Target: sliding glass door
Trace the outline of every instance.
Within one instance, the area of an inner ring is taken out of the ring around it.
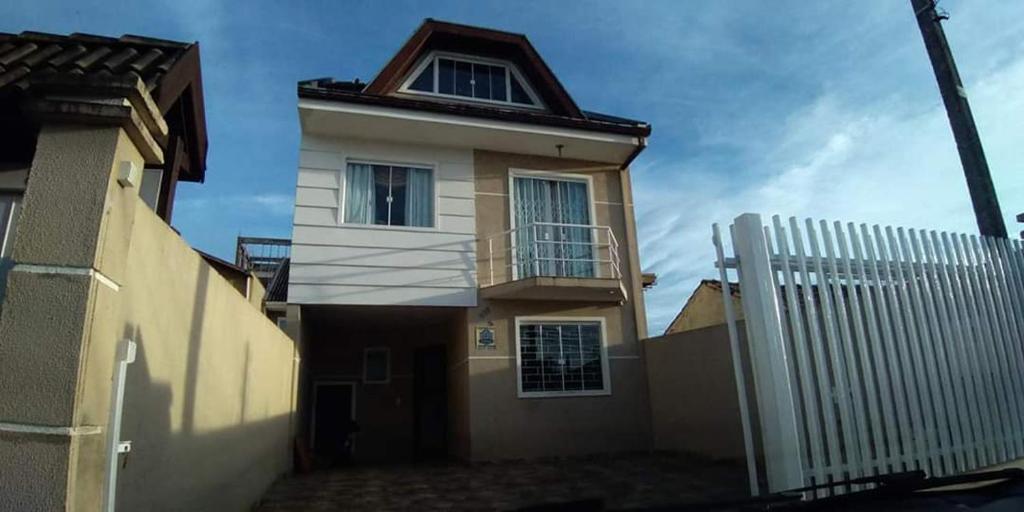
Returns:
[[[594,234],[591,225],[589,193],[587,182],[582,180],[560,179],[547,177],[515,176],[513,180],[514,195],[513,202],[516,231],[513,236],[517,274],[519,278],[538,276],[573,277],[593,277],[595,273],[595,251],[593,245]]]

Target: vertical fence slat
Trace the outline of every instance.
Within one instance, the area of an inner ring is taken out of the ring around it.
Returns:
[[[1009,266],[1006,254],[1004,250],[1006,239],[987,238],[986,240],[995,271],[996,279],[996,295],[1003,321],[1002,328],[1007,337],[1007,357],[1009,369],[1015,378],[1016,391],[1015,396],[1018,402],[1018,410],[1024,415],[1024,372],[1021,361],[1021,351],[1022,331],[1018,326],[1018,315],[1013,304],[1019,291],[1012,281],[1012,270]],[[1017,439],[1021,440],[1022,431],[1018,431]]]
[[[818,398],[815,394],[813,369],[810,362],[800,304],[796,293],[797,285],[790,261],[789,241],[779,216],[773,216],[773,222],[783,278],[783,290],[793,347],[796,358],[797,370],[800,376],[799,380],[804,408],[803,422],[806,424],[805,431],[809,439],[811,470],[815,484],[825,483],[825,470],[826,464],[819,414]]]
[[[958,313],[954,305],[955,301],[952,281],[949,271],[952,265],[945,260],[937,234],[934,230],[927,234],[922,231],[921,236],[927,258],[933,270],[933,276],[938,279],[934,290],[946,336],[947,356],[950,369],[952,383],[956,397],[957,413],[962,437],[960,450],[964,457],[964,470],[978,468],[976,449],[976,436],[980,428],[979,418],[973,404],[973,388],[971,383],[968,361],[964,347],[965,334],[961,328]]]
[[[839,273],[832,237],[826,221],[821,221],[819,225],[830,276],[826,281],[831,289],[833,303],[838,320],[840,352],[845,362],[845,373],[843,377],[848,386],[854,420],[854,429],[857,435],[857,442],[860,449],[860,467],[857,473],[866,474],[870,473],[872,454],[867,415],[862,388],[859,384],[861,373],[857,368],[857,361],[846,303],[844,285]],[[847,289],[853,290],[851,281]],[[840,231],[836,236],[843,236]],[[849,279],[850,272],[845,275]]]
[[[803,239],[795,217],[790,217],[790,232],[793,242],[799,270],[803,305],[808,321],[808,332],[815,364],[816,376],[815,380],[818,385],[819,403],[825,425],[828,454],[829,468],[826,472],[829,479],[836,480],[832,468],[842,467],[843,461],[840,447],[828,367],[825,357],[817,311],[816,303],[812,296],[810,272],[807,265]],[[832,491],[841,492],[845,489],[841,486],[837,486]]]
[[[894,407],[901,407],[906,414],[901,401],[894,405],[896,390],[890,379],[891,366],[885,362],[891,351],[891,338],[886,339],[885,329],[879,329],[874,298],[878,299],[879,309],[884,308],[884,297],[881,293],[882,284],[878,277],[877,266],[872,255],[864,251],[856,229],[853,223],[849,223],[847,227],[855,260],[857,264],[857,272],[861,277],[864,320],[866,320],[875,370],[878,382],[878,400],[881,404],[887,450],[885,462],[893,472],[909,469],[902,460],[900,444],[898,417]],[[864,247],[870,249],[871,239],[865,228],[859,235],[864,239]],[[869,276],[864,260],[866,256],[871,259]]]
[[[755,214],[744,214],[735,220],[734,249],[743,269],[739,274],[748,344],[752,358],[759,416],[761,420],[769,487],[774,491],[801,487],[804,482],[803,457],[793,399],[793,381],[788,371],[788,351],[777,295],[770,275],[773,271],[760,216]]]
[[[1011,347],[1019,342],[1019,338],[1011,333],[1004,308],[1003,293],[1000,286],[1000,268],[996,256],[991,246],[991,239],[979,239],[972,236],[972,246],[984,263],[986,283],[986,294],[994,324],[999,337],[996,347],[1000,360],[1000,367],[1007,379],[1013,425],[1012,443],[1015,451],[1014,456],[1020,456],[1024,451],[1024,439],[1020,438],[1024,430],[1021,415],[1022,409],[1021,400],[1024,400],[1024,391],[1021,384],[1021,375],[1014,367]]]
[[[737,388],[737,400],[739,404],[747,466],[749,487],[752,496],[760,495],[757,467],[748,397],[746,392],[747,388],[743,367],[736,322],[736,317],[733,308],[731,288],[725,263],[724,249],[718,223],[712,225],[713,241],[715,247],[723,293],[723,305],[730,342],[731,356],[735,380]]]
[[[1005,341],[1002,333],[993,295],[990,271],[990,265],[982,251],[977,236],[971,236],[964,241],[974,264],[974,269],[978,277],[978,289],[981,299],[982,311],[987,329],[990,335],[989,345],[993,364],[991,369],[1003,392],[1005,412],[1004,417],[1004,443],[1009,456],[1016,457],[1020,455],[1020,444],[1016,439],[1020,432],[1020,418],[1015,395],[1015,387],[1006,363]]]
[[[853,337],[850,343],[856,345],[859,350],[860,369],[851,372],[851,376],[860,375],[864,385],[865,394],[862,403],[866,403],[871,423],[870,436],[870,445],[873,450],[874,468],[876,474],[885,474],[888,460],[886,440],[882,426],[883,421],[881,415],[879,404],[880,395],[876,386],[876,374],[871,355],[874,349],[872,339],[868,338],[864,323],[864,314],[860,306],[863,299],[862,295],[866,294],[865,283],[866,279],[862,263],[858,267],[855,275],[846,239],[847,233],[845,233],[840,222],[836,221],[834,227],[840,258],[843,263],[843,271],[846,276],[846,289],[849,296],[850,314],[853,321]],[[856,238],[856,233],[851,229],[849,235],[851,240]]]
[[[990,441],[996,436],[992,416],[992,395],[982,373],[981,359],[977,350],[978,339],[977,324],[971,315],[966,292],[969,285],[960,254],[951,241],[948,233],[943,232],[940,236],[944,259],[952,270],[950,277],[954,294],[953,303],[962,336],[961,340],[965,366],[968,370],[964,379],[968,384],[968,405],[974,427],[974,448],[977,454],[979,466],[986,466],[996,457]]]
[[[945,339],[933,292],[934,276],[916,231],[912,229],[907,231],[914,261],[919,270],[915,280],[924,306],[923,310],[927,323],[927,337],[921,337],[925,344],[925,356],[930,368],[930,374],[934,375],[940,392],[932,397],[940,406],[940,410],[937,414],[940,438],[944,448],[942,452],[946,473],[950,474],[963,470],[966,464],[960,450],[963,444],[959,423],[953,414],[957,410],[944,343]]]
[[[934,439],[928,435],[928,426],[922,406],[925,402],[921,399],[922,390],[918,383],[924,381],[923,372],[917,364],[912,347],[916,339],[916,335],[913,330],[913,320],[908,292],[903,275],[903,267],[891,229],[887,229],[885,238],[876,224],[873,228],[889,283],[888,289],[890,294],[891,317],[894,321],[900,360],[903,371],[901,375],[911,411],[910,415],[914,432],[913,436],[916,446],[914,457],[918,466],[932,473],[936,470],[936,458],[929,454],[936,447]],[[893,251],[890,259],[889,249]]]
[[[836,320],[829,291],[829,280],[824,271],[823,262],[814,225],[812,219],[806,219],[807,236],[817,278],[817,288],[822,316],[824,331],[831,363],[835,400],[838,405],[842,438],[843,454],[846,458],[845,471],[843,466],[836,466],[831,469],[839,479],[863,477],[861,470],[859,440],[853,413],[844,357],[837,329]]]
[[[1009,456],[1007,438],[1010,430],[1007,426],[1009,421],[1008,415],[1009,410],[1002,382],[997,379],[992,333],[985,313],[978,268],[971,253],[966,235],[953,236],[954,247],[963,263],[965,279],[967,283],[967,302],[977,342],[976,349],[979,356],[982,377],[988,389],[995,435],[989,441],[994,460],[1006,460]]]

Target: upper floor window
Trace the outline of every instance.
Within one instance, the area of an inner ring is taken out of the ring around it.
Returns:
[[[533,92],[526,86],[522,76],[511,64],[442,54],[430,56],[415,69],[402,91],[420,94],[430,94],[463,98],[485,102],[537,108],[541,105]]]
[[[345,180],[344,223],[398,226],[434,227],[434,182],[432,169],[414,167],[364,163],[348,163]]]

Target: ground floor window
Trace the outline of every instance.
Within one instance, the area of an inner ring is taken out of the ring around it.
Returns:
[[[385,347],[371,347],[364,350],[364,383],[388,383],[390,380],[390,350]]]
[[[595,395],[610,394],[610,388],[607,359],[605,347],[603,319],[568,320],[535,318],[521,318],[516,321],[519,392],[520,397]]]

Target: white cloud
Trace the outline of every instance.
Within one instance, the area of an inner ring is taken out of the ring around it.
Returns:
[[[263,193],[261,194],[236,194],[211,196],[211,195],[178,199],[175,204],[175,213],[182,212],[200,218],[206,218],[219,212],[223,214],[230,212],[244,214],[261,214],[265,216],[292,216],[294,197],[289,194]]]
[[[647,293],[648,315],[652,333],[664,328],[701,278],[717,278],[710,239],[711,223],[726,225],[736,216],[745,212],[760,213],[767,219],[774,214],[969,232],[976,231],[971,206],[946,115],[935,94],[935,102],[897,95],[866,104],[846,101],[825,93],[789,117],[779,137],[770,143],[771,150],[759,155],[747,155],[745,169],[728,169],[706,164],[697,158],[673,162],[652,162],[636,171],[639,226],[644,269],[659,273],[659,285]],[[1013,214],[1024,210],[1024,175],[1019,148],[1024,138],[1024,97],[1024,57],[1003,65],[975,82],[970,93],[1008,226],[1014,232]]]

